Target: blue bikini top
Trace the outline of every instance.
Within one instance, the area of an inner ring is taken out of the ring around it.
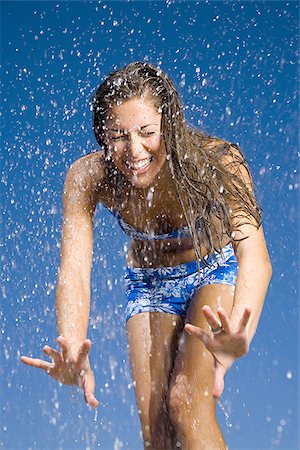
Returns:
[[[146,233],[135,228],[127,222],[123,220],[121,216],[117,212],[116,216],[119,224],[123,231],[133,239],[144,240],[162,240],[174,238],[178,238],[191,237],[188,225],[179,229],[169,233],[162,234]]]
[[[137,229],[123,219],[120,214],[119,210],[112,210],[105,205],[104,205],[106,209],[110,212],[116,217],[121,228],[125,233],[133,239],[142,240],[164,240],[178,238],[190,238],[191,236],[190,231],[188,226],[181,227],[181,228],[169,233],[161,234],[147,233]],[[121,180],[119,176],[118,181],[118,190],[117,195],[118,209],[120,205],[121,195]],[[201,229],[201,226],[198,226],[197,229]]]

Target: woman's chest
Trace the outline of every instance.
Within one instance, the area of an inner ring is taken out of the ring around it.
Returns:
[[[158,207],[144,206],[135,204],[121,210],[120,213],[123,220],[130,224],[135,228],[151,235],[158,235],[167,234],[179,229],[187,226],[186,220],[182,209],[180,205],[176,208]]]
[[[176,194],[172,195],[150,195],[152,191],[145,192],[145,194],[137,196],[129,191],[124,190],[121,194],[117,188],[106,189],[104,194],[102,193],[100,200],[104,205],[120,217],[121,219],[134,228],[145,233],[152,234],[166,234],[187,226],[185,215],[180,202]]]

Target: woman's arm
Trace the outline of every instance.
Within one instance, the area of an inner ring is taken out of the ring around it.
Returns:
[[[61,256],[56,293],[56,313],[58,332],[68,341],[70,353],[74,356],[78,353],[78,349],[87,336],[87,332],[90,308],[90,280],[93,245],[93,220],[95,205],[92,200],[91,184],[84,166],[84,158],[80,158],[70,167],[65,180],[63,196],[63,206],[64,210],[61,249]]]
[[[272,269],[264,237],[262,226],[257,227],[257,223],[253,217],[242,213],[240,207],[236,207],[233,199],[231,204],[233,213],[232,220],[235,231],[235,239],[234,248],[238,263],[238,271],[235,288],[233,306],[230,316],[228,317],[223,308],[218,308],[215,313],[209,306],[203,306],[203,313],[208,323],[212,329],[222,326],[222,332],[217,335],[189,324],[184,327],[187,332],[196,336],[204,343],[215,359],[214,384],[214,395],[217,399],[222,393],[224,385],[224,377],[234,360],[248,352],[250,343],[255,333],[261,313],[272,273]],[[233,173],[241,177],[246,184],[248,189],[252,192],[252,181],[247,170],[242,166],[237,167],[232,165]]]
[[[250,344],[255,333],[263,306],[268,287],[272,274],[272,268],[264,236],[262,225],[258,226],[257,220],[243,209],[242,198],[236,198],[231,195],[228,199],[232,212],[232,226],[234,230],[234,241],[233,245],[238,262],[238,272],[235,289],[233,307],[230,317],[230,321],[232,329],[238,329],[242,317],[247,305],[252,311],[246,327]],[[231,145],[228,153],[223,159],[222,164],[225,170],[229,172],[232,176],[235,184],[237,187],[241,181],[252,198],[253,204],[255,202],[253,181],[250,170],[243,156],[238,148]]]
[[[261,313],[269,284],[272,274],[272,268],[264,236],[262,225],[258,226],[258,224],[254,218],[243,211],[235,198],[231,198],[232,214],[232,223],[235,230],[234,235],[235,240],[234,247],[235,252],[238,262],[238,272],[235,289],[233,308],[229,318],[233,329],[237,329],[246,306],[250,307],[251,312],[246,329],[250,343],[255,333]],[[224,161],[226,167],[230,172],[244,183],[247,189],[254,200],[254,187],[250,171],[245,165],[240,163],[241,159],[243,160],[239,151],[236,147],[230,146],[231,155],[226,157]]]
[[[236,254],[238,262],[238,272],[235,289],[233,309],[230,315],[230,321],[233,329],[237,329],[241,318],[244,312],[246,306],[250,307],[251,312],[247,326],[247,332],[250,343],[256,331],[267,291],[272,274],[272,268],[264,237],[262,226],[257,230],[254,226],[248,225],[243,225],[244,232],[248,237],[244,240],[239,242],[236,246]]]
[[[101,165],[95,163],[99,156],[92,154],[75,161],[68,171],[64,185],[63,202],[64,211],[61,250],[61,257],[56,294],[56,313],[59,336],[57,342],[61,348],[61,353],[49,346],[44,346],[43,351],[53,361],[51,362],[40,359],[22,356],[21,361],[27,365],[41,369],[60,382],[69,385],[75,384],[83,389],[86,402],[93,407],[98,407],[98,402],[94,395],[95,385],[94,375],[90,367],[88,355],[92,342],[86,338],[87,334],[90,306],[90,280],[93,244],[93,218],[96,205],[94,193],[99,186],[101,175]]]

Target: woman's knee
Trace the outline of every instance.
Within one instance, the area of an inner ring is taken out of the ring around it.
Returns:
[[[170,417],[175,426],[177,426],[183,422],[190,405],[192,401],[192,391],[191,386],[188,382],[186,375],[182,374],[181,375],[177,375],[176,379],[171,383],[168,395],[167,402]]]
[[[207,386],[203,386],[201,382],[195,383],[195,380],[191,381],[186,374],[178,374],[171,384],[168,395],[168,407],[169,415],[175,427],[180,430],[187,428],[190,428],[192,423],[197,422],[199,427],[203,422],[202,418],[211,414],[215,415],[215,402],[211,392],[209,392]]]

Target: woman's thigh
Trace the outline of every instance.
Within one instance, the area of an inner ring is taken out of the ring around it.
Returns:
[[[178,342],[178,336],[183,327],[183,321],[179,315],[156,312],[147,312],[133,315],[127,322],[127,334],[132,375],[134,382],[137,404],[141,420],[144,427],[154,426],[154,422],[157,418],[161,420],[160,413],[164,410],[166,398],[170,380],[170,376],[174,363]]]

